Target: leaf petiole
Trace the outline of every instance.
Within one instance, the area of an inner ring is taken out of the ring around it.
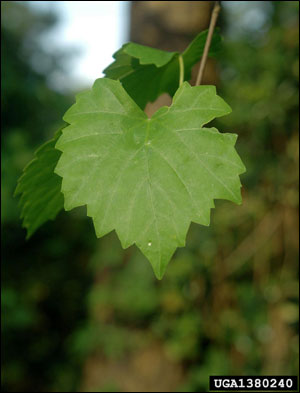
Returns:
[[[184,64],[182,55],[179,55],[178,59],[179,61],[179,87],[181,86],[184,80]]]

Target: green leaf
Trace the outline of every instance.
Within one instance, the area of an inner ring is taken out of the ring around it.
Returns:
[[[173,96],[178,88],[179,78],[179,65],[178,60],[179,52],[169,52],[156,49],[134,43],[127,43],[119,50],[114,55],[115,61],[103,71],[106,77],[116,80],[120,80],[124,88],[134,101],[144,110],[147,103],[155,101],[161,94],[165,92]],[[184,80],[190,80],[192,66],[199,60],[203,52],[207,35],[207,30],[199,33],[182,54],[185,71]],[[221,38],[218,32],[215,32],[213,36],[209,54],[213,56],[219,51],[220,47]]]
[[[100,238],[114,229],[121,240],[122,248],[126,248],[135,243],[150,261],[157,277],[162,278],[168,263],[177,247],[185,246],[185,238],[191,221],[209,226],[210,218],[210,209],[214,207],[214,199],[219,198],[241,203],[239,174],[244,172],[245,168],[234,148],[237,134],[221,134],[214,128],[202,128],[204,124],[217,117],[230,113],[231,109],[216,93],[215,86],[202,86],[192,87],[186,82],[178,89],[171,106],[160,108],[150,120],[128,95],[119,81],[104,78],[96,80],[92,90],[78,94],[76,103],[65,113],[64,120],[70,124],[64,130],[56,145],[62,153],[55,171],[63,178],[62,189],[65,199],[65,209],[69,210],[78,206],[87,205],[87,215],[92,217],[97,235]]]
[[[172,59],[179,52],[169,52],[162,50],[157,49],[134,43],[128,43],[122,46],[121,51],[134,58],[138,58],[141,65],[153,64],[157,67],[161,67],[170,62]]]
[[[63,195],[61,192],[61,179],[58,175],[54,173],[54,169],[62,152],[55,149],[55,144],[62,133],[60,129],[52,139],[41,146],[35,153],[35,158],[24,168],[22,176],[19,178],[17,187],[15,191],[15,195],[22,193],[19,204],[21,208],[21,218],[23,218],[23,225],[27,230],[27,239],[44,223],[50,219],[54,219],[60,210],[63,209],[64,201]]]

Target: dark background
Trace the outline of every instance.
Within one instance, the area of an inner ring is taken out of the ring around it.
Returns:
[[[272,2],[231,2],[222,8],[218,23],[224,36],[223,51],[215,61],[209,60],[204,82],[217,84],[218,92],[233,108],[233,113],[214,123],[222,132],[234,132],[239,135],[237,149],[248,170],[241,177],[243,188],[243,204],[238,206],[225,201],[216,201],[210,228],[192,224],[188,234],[186,247],[177,250],[162,281],[157,281],[148,262],[136,248],[122,249],[114,232],[98,240],[83,207],[68,213],[61,212],[55,221],[47,223],[27,242],[19,218],[18,200],[12,195],[23,168],[32,158],[34,150],[62,125],[62,115],[74,101],[74,94],[59,93],[48,88],[47,79],[54,72],[67,75],[66,59],[73,54],[69,51],[50,53],[41,46],[37,37],[56,23],[57,16],[50,12],[38,12],[24,2],[1,2],[2,12],[1,134],[2,142],[2,353],[2,389],[9,392],[44,391],[185,391],[189,392],[208,391],[208,375],[281,375],[298,374],[298,155],[299,2],[280,1]],[[194,36],[208,25],[212,2],[142,2],[132,3],[130,36],[133,41],[169,50],[182,50]],[[38,72],[32,65],[33,56],[39,56],[45,66]],[[146,108],[150,112],[159,105],[168,101],[168,97],[162,97],[160,102]],[[253,29],[250,19],[259,17],[262,22]],[[248,17],[248,24],[240,23]]]

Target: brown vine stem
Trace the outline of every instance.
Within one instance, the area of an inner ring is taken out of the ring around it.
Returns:
[[[196,86],[200,85],[203,77],[205,67],[212,38],[217,19],[221,8],[219,1],[216,1],[214,7],[212,11],[209,28],[208,33],[205,44],[203,55],[201,59],[201,60],[197,77],[195,85]]]

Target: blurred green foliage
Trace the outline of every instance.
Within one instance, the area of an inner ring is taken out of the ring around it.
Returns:
[[[247,173],[242,175],[244,204],[236,208],[226,201],[217,201],[211,224],[208,228],[192,224],[187,239],[187,246],[177,251],[162,281],[158,283],[143,255],[133,247],[123,251],[114,232],[97,241],[90,220],[84,218],[84,208],[67,214],[61,212],[56,221],[47,223],[27,243],[18,216],[17,202],[12,196],[17,178],[39,144],[51,136],[61,124],[58,120],[74,99],[49,89],[46,78],[63,63],[63,59],[55,59],[40,47],[36,33],[49,29],[56,20],[52,14],[39,15],[22,3],[2,2],[2,159],[2,338],[2,387],[4,391],[158,391],[207,391],[209,374],[231,375],[298,374],[298,151],[298,85],[299,81],[298,2],[265,2],[263,7],[254,2],[238,2],[223,7],[221,23],[225,37],[224,50],[218,61],[220,72],[219,93],[233,109],[232,114],[214,122],[219,129],[239,134],[237,149],[247,167]],[[35,70],[30,60],[35,53],[48,61],[49,69],[40,73]],[[251,18],[259,19],[260,25],[251,24]]]

